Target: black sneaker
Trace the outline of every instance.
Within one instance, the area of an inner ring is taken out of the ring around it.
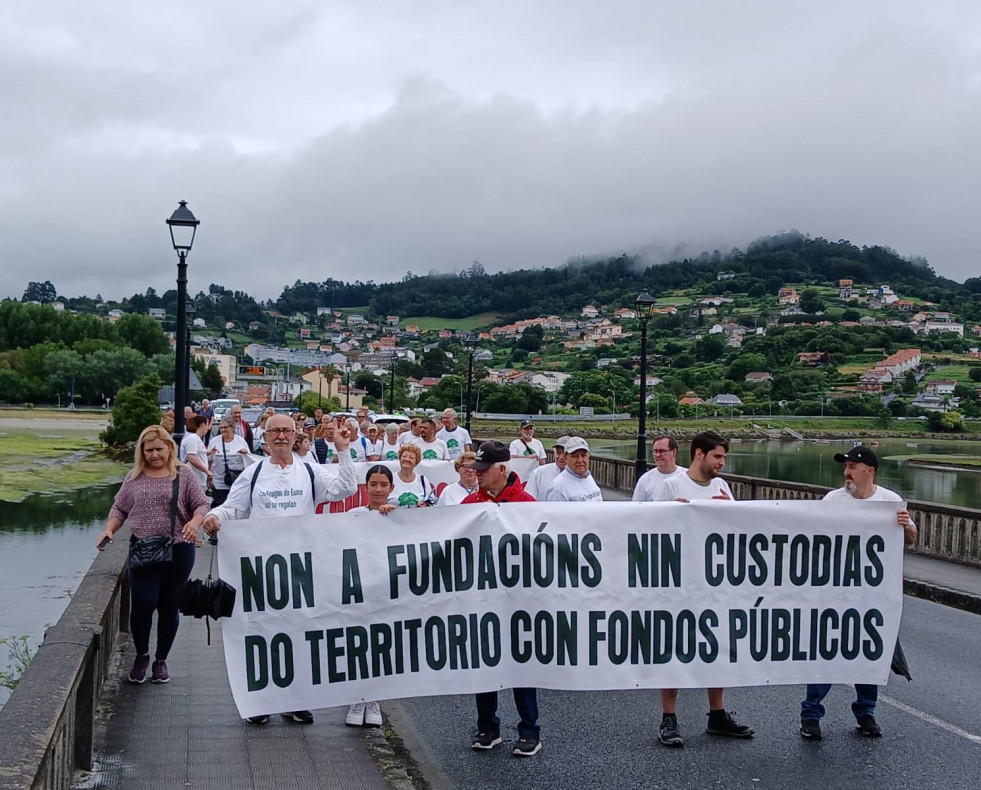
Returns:
[[[800,724],[800,734],[803,739],[819,741],[823,737],[819,719],[801,719]]]
[[[542,746],[539,738],[521,737],[515,744],[512,751],[512,755],[516,757],[531,757],[535,755],[540,751]]]
[[[252,725],[261,725],[266,724],[269,720],[269,715],[257,715],[259,716],[247,717],[245,720],[246,723]]]
[[[747,726],[738,724],[731,712],[720,711],[708,713],[708,725],[705,732],[708,734],[724,736],[742,739],[751,738],[755,731]]]
[[[857,718],[858,728],[864,736],[874,738],[881,737],[882,731],[872,714],[865,714]]]
[[[670,747],[676,748],[683,747],[684,743],[679,731],[678,721],[676,715],[663,715],[659,730],[659,735],[658,739],[661,744]]]
[[[314,718],[311,712],[307,710],[300,710],[296,711],[281,713],[281,716],[286,719],[302,724],[311,724],[314,722]]]
[[[472,743],[472,749],[477,750],[490,750],[503,742],[499,731],[488,731],[486,732],[478,732],[473,736]]]
[[[147,655],[137,656],[128,677],[128,682],[132,684],[143,684],[146,679],[147,670],[150,665],[150,657],[148,653]]]

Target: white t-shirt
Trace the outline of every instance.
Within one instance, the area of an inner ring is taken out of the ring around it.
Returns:
[[[542,461],[547,458],[545,449],[540,440],[532,438],[527,445],[520,439],[516,439],[510,443],[509,451],[511,456],[526,456],[537,455]]]
[[[575,502],[596,501],[603,501],[602,492],[589,472],[583,479],[567,468],[559,474],[546,492],[544,499],[548,501],[571,501]]]
[[[869,497],[863,498],[859,498],[855,497],[844,487],[833,490],[827,493],[822,500],[835,501],[852,501],[856,502],[871,501],[882,501],[901,502],[905,500],[897,493],[880,485],[876,485],[876,489]]]
[[[383,440],[377,440],[373,442],[368,438],[366,448],[366,452],[367,456],[381,456],[383,448]]]
[[[197,456],[207,470],[209,463],[207,449],[202,439],[197,433],[190,432],[184,434],[179,450],[179,460],[188,464],[194,474],[195,478],[203,488],[207,488],[207,473],[190,464],[187,459],[191,456]]]
[[[388,442],[386,438],[381,446],[380,454],[383,461],[398,460],[398,453],[402,446],[402,443],[397,441],[394,445]]]
[[[733,500],[735,499],[726,481],[720,477],[713,478],[704,486],[694,481],[686,474],[674,476],[662,482],[653,492],[656,501],[671,501],[681,498],[689,500],[710,499],[725,496]]]
[[[284,468],[272,463],[269,458],[248,467],[235,481],[224,504],[211,510],[208,515],[214,514],[223,523],[229,520],[249,518],[251,514],[260,517],[275,517],[314,514],[317,502],[340,500],[355,493],[358,487],[354,464],[349,457],[341,457],[335,474],[322,465],[293,462]],[[311,471],[315,490],[311,492]]]
[[[537,500],[544,500],[546,493],[556,478],[563,470],[558,467],[555,463],[551,463],[539,466],[532,471],[525,485],[525,491]]]
[[[419,447],[422,453],[422,460],[449,460],[447,445],[442,440],[436,439],[432,442],[428,442],[421,436],[415,438],[411,443]]]
[[[687,468],[679,465],[673,472],[667,474],[663,473],[655,467],[644,474],[637,482],[632,497],[632,501],[657,501],[654,491],[662,482],[675,476],[683,474],[687,471]]]
[[[449,431],[444,427],[437,432],[436,438],[442,441],[446,444],[449,460],[454,460],[466,451],[466,445],[473,445],[472,438],[465,428],[458,425],[453,431]]]
[[[435,491],[432,484],[420,474],[416,473],[413,483],[406,483],[396,474],[394,478],[394,487],[388,501],[400,507],[416,507],[422,502],[428,502],[433,505],[435,501]]]
[[[359,435],[352,440],[351,439],[349,450],[352,460],[356,462],[365,462],[367,459],[367,439]]]
[[[471,493],[475,492],[478,488],[476,485],[472,490],[468,490],[460,481],[446,485],[441,493],[437,502],[437,506],[449,506],[458,505]]]
[[[248,446],[242,437],[235,435],[230,442],[225,443],[219,436],[214,442],[217,451],[212,455],[213,486],[217,489],[225,490],[229,488],[224,482],[225,464],[225,459],[227,455],[228,467],[232,472],[241,472],[245,467],[245,459],[241,451],[248,452]]]
[[[400,446],[404,446],[404,445],[417,439],[422,438],[413,434],[411,430],[409,430],[399,434],[398,439]]]
[[[311,448],[305,456],[301,456],[294,452],[293,455],[294,461],[307,464],[313,466],[319,466],[319,461]]]

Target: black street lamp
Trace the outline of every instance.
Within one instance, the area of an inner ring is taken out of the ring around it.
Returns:
[[[391,402],[388,409],[389,413],[394,413],[395,409],[395,379],[397,356],[393,351],[390,358],[391,364],[390,387],[390,398]]]
[[[471,413],[474,353],[477,343],[478,338],[473,334],[469,334],[464,340],[464,346],[468,349],[468,363],[466,399],[466,411],[465,428],[469,436],[471,430]]]
[[[634,303],[636,313],[641,323],[641,345],[640,400],[635,479],[639,479],[647,470],[646,424],[647,394],[647,323],[651,316],[656,301],[648,292],[644,291],[636,299]]]
[[[199,222],[187,207],[186,201],[181,200],[178,207],[166,222],[169,227],[173,245],[178,254],[177,306],[175,384],[175,413],[174,438],[179,446],[185,431],[184,409],[187,402],[189,359],[187,344],[188,331],[187,322],[187,271],[186,256],[190,252]]]
[[[351,379],[351,375],[352,367],[350,361],[345,364],[345,368],[347,373],[346,397],[346,401],[345,410],[350,413],[350,401]]]

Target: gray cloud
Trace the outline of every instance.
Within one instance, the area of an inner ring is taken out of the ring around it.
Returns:
[[[85,4],[65,2],[0,10],[0,147],[0,294],[19,296],[28,280],[51,279],[62,293],[116,296],[171,287],[176,269],[163,221],[183,198],[203,221],[191,257],[191,290],[216,282],[268,297],[295,279],[398,279],[406,271],[453,270],[479,258],[489,270],[560,264],[569,257],[645,249],[724,249],[782,229],[892,246],[904,254],[926,256],[939,273],[960,279],[977,274],[973,219],[981,160],[975,140],[981,124],[981,24],[975,2],[788,3],[526,2],[293,3],[285,11],[258,3]]]

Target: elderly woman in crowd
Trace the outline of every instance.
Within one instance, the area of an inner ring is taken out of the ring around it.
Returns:
[[[174,536],[171,561],[145,568],[129,570],[131,594],[130,629],[137,654],[128,678],[130,683],[143,684],[150,666],[149,643],[153,614],[157,611],[157,641],[151,679],[155,683],[166,683],[170,680],[166,660],[177,633],[180,617],[176,595],[177,587],[188,579],[193,566],[198,529],[209,507],[208,500],[189,467],[178,463],[176,445],[162,426],[151,426],[143,430],[137,442],[134,467],[124,480],[108,516],[105,529],[96,539],[97,547],[102,551],[125,522],[129,525],[133,541],[158,536]],[[176,518],[172,524],[172,504],[176,481]]]
[[[399,426],[395,423],[389,423],[385,428],[385,434],[381,446],[381,460],[385,461],[398,460],[398,452],[401,446],[402,446],[398,439],[399,435]]]
[[[245,457],[249,452],[245,439],[235,433],[233,421],[229,418],[222,418],[219,427],[219,438],[211,442],[208,453],[211,458],[211,470],[213,477],[213,506],[224,504],[232,484],[245,468],[246,464]]]
[[[421,474],[417,475],[414,470],[421,460],[421,451],[417,445],[405,445],[400,450],[398,456],[400,467],[398,472],[394,479],[394,486],[390,500],[401,508],[426,507],[435,505],[436,501],[435,490],[431,483]]]
[[[458,505],[470,494],[475,492],[478,488],[476,471],[470,465],[476,458],[476,453],[468,451],[460,455],[453,463],[459,477],[458,481],[446,486],[441,493],[437,502],[437,506]]]
[[[178,460],[191,466],[195,477],[204,492],[212,486],[212,473],[209,467],[208,453],[204,438],[207,434],[210,422],[208,418],[196,414],[188,420],[188,432],[184,435],[179,449]]]

